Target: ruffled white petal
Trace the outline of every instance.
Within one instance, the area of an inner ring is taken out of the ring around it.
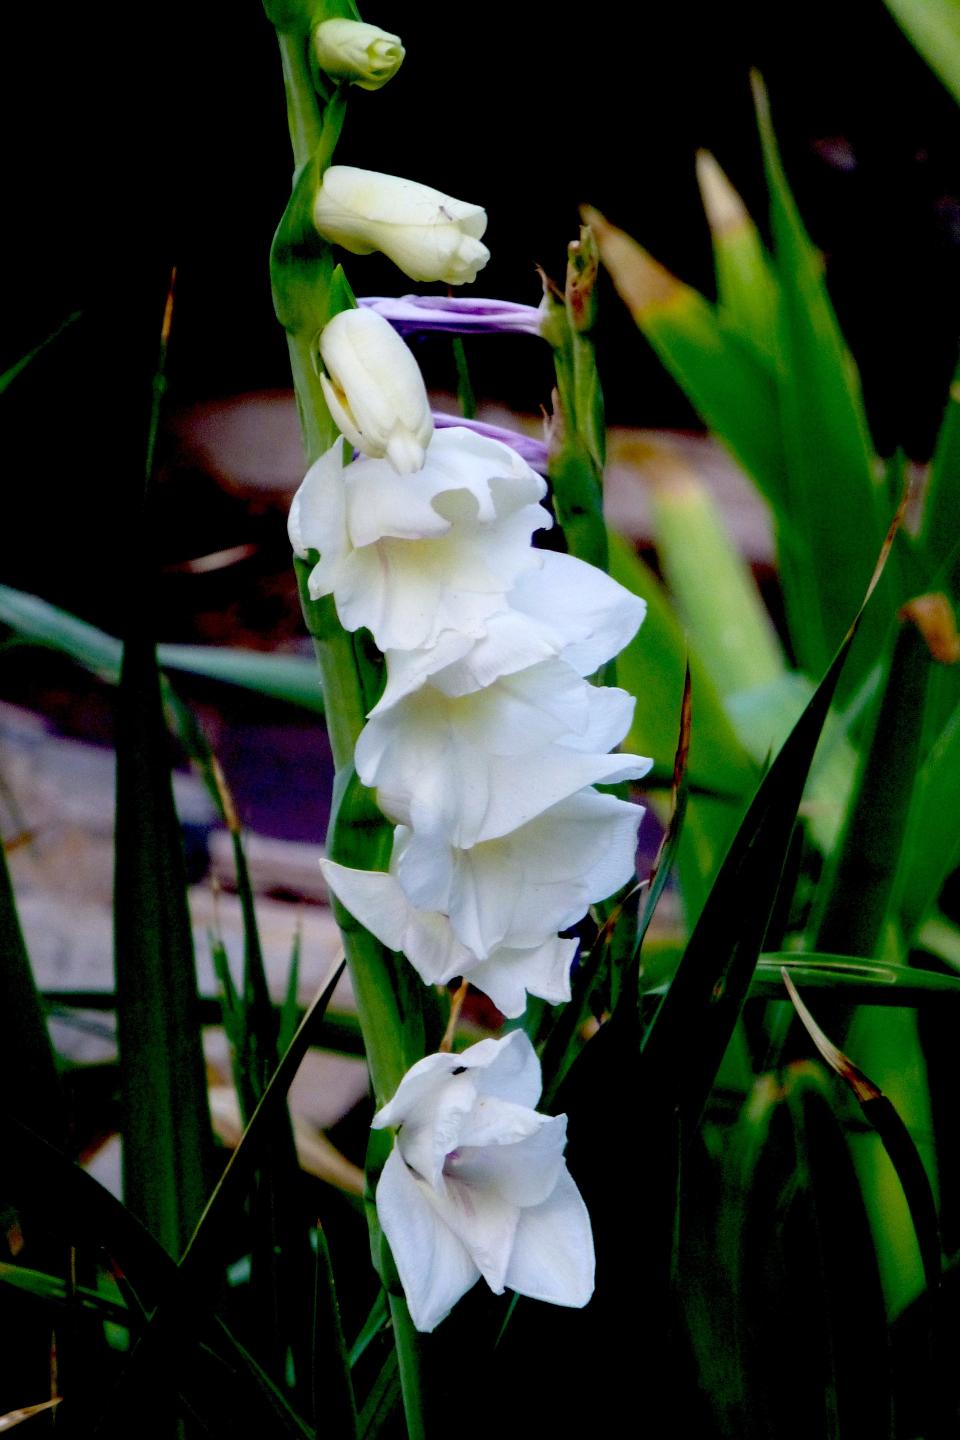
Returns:
[[[356,870],[325,859],[320,864],[330,889],[352,915],[388,948],[402,952],[426,984],[444,984],[461,975],[485,993],[505,1016],[512,1018],[523,1014],[528,992],[555,1004],[570,999],[569,974],[577,943],[552,934],[530,947],[500,947],[481,960],[456,937],[447,914],[415,908],[393,874]]]
[[[404,832],[395,874],[412,904],[434,903],[448,913],[455,935],[481,960],[498,947],[524,948],[541,943],[546,934],[567,929],[584,915],[589,905],[612,894],[634,876],[637,832],[643,811],[640,807],[588,789],[574,794],[515,831],[467,849],[456,849],[417,834]]]
[[[624,691],[591,686],[561,661],[552,661],[501,679],[485,689],[451,699],[427,685],[383,713],[373,715],[358,740],[356,756],[357,771],[364,783],[378,790],[378,803],[388,816],[425,836],[443,838],[462,848],[508,833],[586,785],[638,778],[647,772],[651,762],[641,756],[605,754],[629,728],[634,702]]]
[[[505,1280],[507,1287],[531,1298],[574,1308],[582,1308],[590,1299],[594,1289],[595,1255],[589,1216],[579,1191],[564,1166],[551,1194],[539,1205],[521,1210]]]
[[[378,715],[427,682],[450,696],[463,696],[552,657],[558,657],[582,676],[592,674],[631,641],[645,616],[645,602],[599,570],[571,556],[540,551],[528,570],[520,573],[504,607],[486,621],[483,635],[473,638],[453,632],[439,635],[435,644],[425,649],[386,654],[388,678],[384,694],[372,713]]]
[[[376,1190],[376,1202],[379,1221],[390,1246],[413,1322],[418,1330],[429,1333],[443,1320],[453,1306],[479,1278],[480,1271],[465,1247],[431,1202],[429,1188],[413,1175],[395,1145],[384,1167]]]

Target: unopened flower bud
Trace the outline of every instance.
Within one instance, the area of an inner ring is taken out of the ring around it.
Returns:
[[[313,56],[319,68],[331,77],[356,84],[359,88],[371,91],[379,89],[393,77],[404,59],[405,52],[400,38],[373,25],[345,18],[323,21],[312,34]]]
[[[319,377],[332,417],[345,438],[361,452],[373,458],[387,458],[400,475],[421,469],[434,428],[423,379],[412,353],[386,320],[371,310],[350,309],[335,315],[323,330],[320,340],[320,352],[327,374]]]
[[[421,282],[441,281],[452,285],[472,282],[489,258],[489,252],[480,240],[488,222],[484,210],[407,179],[348,166],[331,166],[325,173],[314,204],[314,221],[321,235],[357,255],[380,250],[411,278]]]

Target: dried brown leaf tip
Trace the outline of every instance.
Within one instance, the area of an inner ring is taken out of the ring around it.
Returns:
[[[932,658],[940,664],[951,665],[960,661],[960,641],[954,609],[946,595],[941,593],[930,593],[912,598],[898,612],[901,619],[914,624],[919,631],[928,647]]]

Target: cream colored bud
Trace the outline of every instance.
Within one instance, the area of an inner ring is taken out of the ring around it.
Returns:
[[[345,18],[326,20],[314,30],[312,42],[314,58],[320,69],[333,78],[352,82],[362,89],[374,91],[386,84],[398,70],[404,58],[405,50],[399,37],[370,24]]]
[[[412,353],[386,320],[372,310],[350,309],[337,314],[325,327],[320,338],[320,353],[327,373],[319,377],[331,415],[344,437],[361,452],[374,458],[387,458],[398,473],[407,474],[421,469],[433,431],[429,403],[421,373]]]
[[[460,201],[431,188],[403,178],[348,166],[332,166],[326,171],[314,204],[314,222],[323,237],[357,255],[380,250],[411,278],[421,282],[441,281],[453,285],[472,282],[490,256],[480,239],[488,222],[483,208]]]

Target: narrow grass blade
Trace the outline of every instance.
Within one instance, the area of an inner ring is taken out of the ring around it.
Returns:
[[[318,1225],[313,1334],[313,1414],[318,1436],[325,1433],[346,1437],[357,1434],[357,1412],[351,1377],[351,1369],[342,1326],[331,1258],[323,1229]]]
[[[886,1315],[871,1228],[830,1083],[819,1066],[807,1061],[759,1079],[734,1132],[724,1137],[724,1191],[717,1236],[722,1262],[731,1267],[742,1390],[731,1433],[741,1440],[784,1440],[793,1435],[838,1435],[850,1440],[890,1440],[891,1398],[887,1359]],[[771,1328],[768,1318],[775,1310],[779,1323]]]
[[[113,1297],[85,1286],[68,1286],[64,1280],[54,1275],[13,1264],[0,1263],[0,1284],[33,1296],[49,1305],[67,1308],[99,1324],[105,1321],[123,1327],[129,1327],[131,1320],[129,1311]]]
[[[903,1187],[915,1228],[928,1288],[932,1292],[939,1290],[941,1275],[941,1254],[939,1226],[933,1192],[925,1169],[909,1132],[894,1107],[875,1084],[842,1052],[829,1040],[801,998],[785,967],[781,973],[795,1010],[821,1056],[854,1094],[866,1118],[879,1135]]]
[[[359,1417],[357,1429],[359,1440],[374,1440],[400,1404],[401,1396],[401,1384],[396,1350],[391,1350],[381,1370]]]
[[[4,848],[0,842],[0,1013],[8,1018],[5,1037],[0,1050],[0,1090],[7,1108],[18,1113],[27,1124],[53,1143],[62,1143],[65,1136],[65,1110],[44,1009],[36,988],[19,921]]]
[[[224,1227],[233,1208],[241,1201],[278,1121],[285,1115],[286,1094],[343,970],[341,964],[317,996],[275,1072],[207,1204],[179,1264],[134,1351],[122,1381],[111,1396],[100,1423],[104,1434],[111,1434],[139,1387],[172,1363],[193,1331],[194,1317],[205,1313],[205,1294],[219,1261]]]
[[[137,1307],[132,1318],[139,1324],[145,1323],[151,1310],[176,1281],[177,1264],[128,1209],[85,1172],[21,1123],[0,1113],[0,1145],[17,1200],[56,1230],[94,1251],[102,1250],[111,1258],[129,1301]],[[300,1439],[311,1436],[284,1399],[218,1317],[212,1316],[207,1323],[212,1351],[204,1344],[197,1349],[194,1367],[179,1374],[169,1371],[165,1377],[174,1393],[182,1384],[190,1409],[223,1413],[223,1426],[210,1432],[226,1438],[242,1416],[255,1434],[258,1425],[268,1427],[263,1433]],[[213,1295],[205,1288],[192,1297],[191,1319],[201,1330]],[[94,1416],[77,1417],[77,1433],[94,1434]],[[121,1417],[122,1436],[130,1434],[126,1416]]]
[[[81,318],[82,312],[76,311],[69,315],[57,328],[0,375],[0,395],[3,395],[25,369],[41,354],[51,345],[74,323]]]
[[[127,642],[120,682],[117,735],[117,806],[115,882],[115,954],[118,1026],[124,1106],[124,1185],[128,1204],[173,1256],[181,1253],[202,1210],[213,1155],[197,1001],[196,974],[186,890],[181,834],[173,801],[159,679],[152,644],[139,634]]]
[[[960,977],[933,970],[875,961],[868,958],[810,952],[767,952],[761,955],[750,991],[751,998],[782,999],[783,972],[806,990],[822,990],[850,1004],[880,1005],[906,1008],[939,1007],[944,1002],[960,1002]]]

